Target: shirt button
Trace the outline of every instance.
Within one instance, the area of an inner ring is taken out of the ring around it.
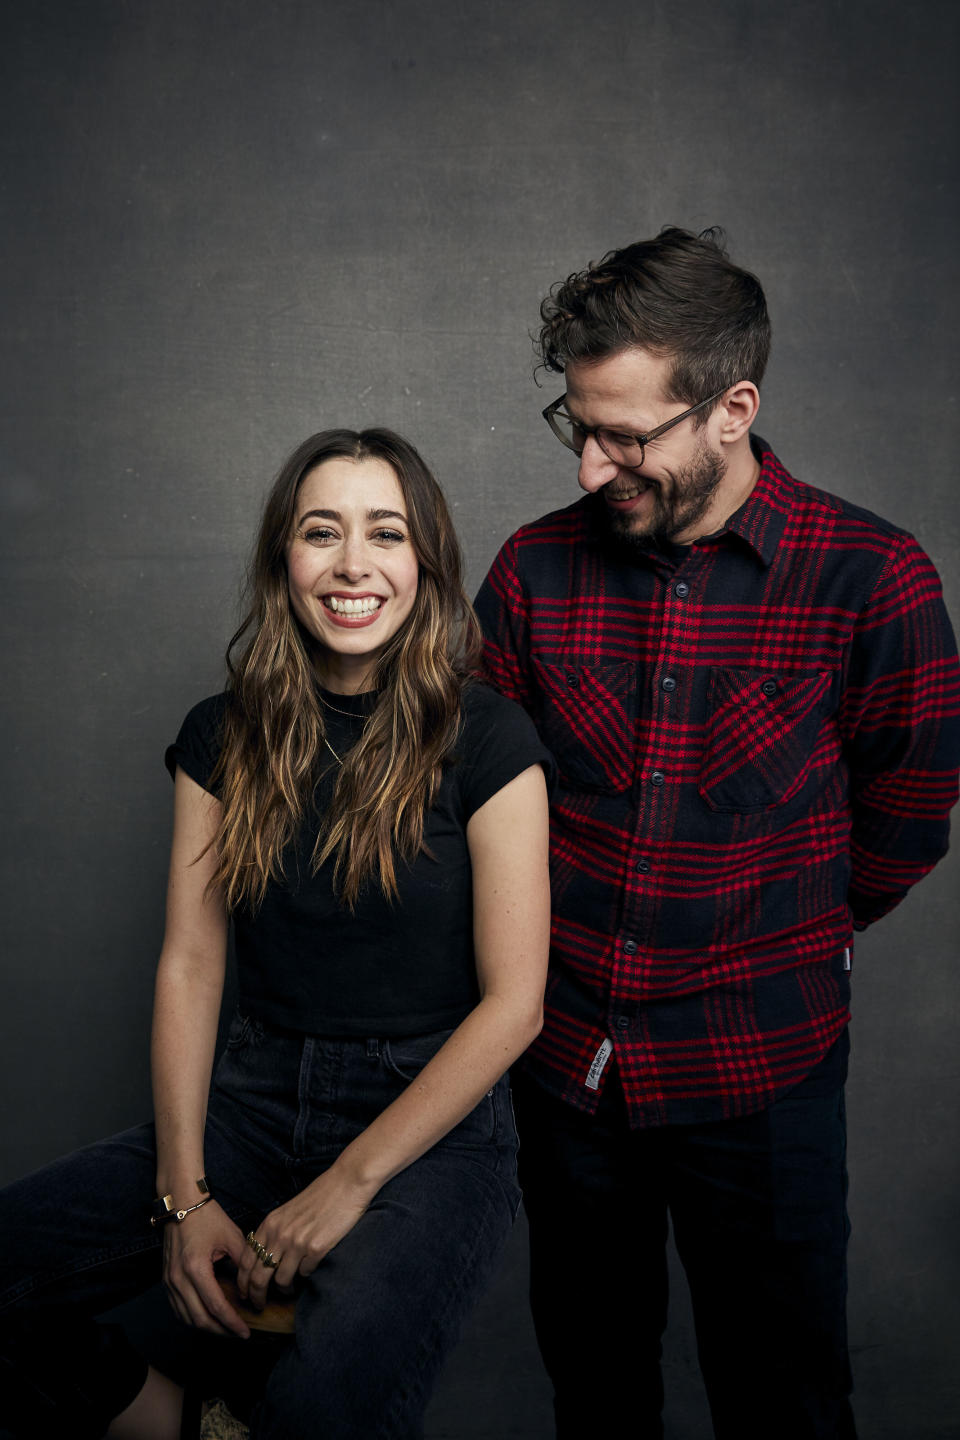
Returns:
[[[631,955],[635,954],[638,948],[637,943],[631,940],[626,940],[623,945],[623,949],[624,953]]]
[[[624,1029],[628,1028],[630,1022],[629,1017],[621,1015],[621,1016],[616,1017],[616,1024],[617,1028]]]
[[[662,786],[665,782],[665,774],[657,769],[650,774],[650,782],[655,786]]]
[[[667,675],[663,677],[660,683],[660,688],[666,692],[673,692],[677,686],[677,681],[675,677]]]
[[[686,599],[690,592],[690,587],[686,582],[680,581],[674,585],[674,594],[679,598]]]
[[[651,869],[651,865],[648,860],[643,858],[635,861],[635,870],[639,873],[649,873]]]
[[[570,673],[566,677],[566,683],[569,689],[579,689],[579,677],[575,674]]]
[[[771,697],[777,693],[779,687],[775,680],[769,679],[762,683],[761,689],[766,696]]]

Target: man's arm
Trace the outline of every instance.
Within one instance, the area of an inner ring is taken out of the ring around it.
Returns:
[[[955,639],[943,603],[936,569],[911,536],[902,535],[854,629],[840,725],[849,766],[852,819],[850,904],[856,929],[862,929],[896,906],[909,890],[944,855],[948,847],[949,811],[957,799],[960,758],[960,677]]]

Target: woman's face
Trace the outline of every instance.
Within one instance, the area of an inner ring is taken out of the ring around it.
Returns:
[[[369,458],[358,461],[337,457],[322,462],[306,473],[297,495],[293,531],[287,547],[288,586],[291,605],[300,622],[319,644],[318,671],[322,682],[342,693],[355,693],[370,683],[377,659],[412,610],[418,587],[418,563],[410,537],[406,507],[395,470],[383,460]]]

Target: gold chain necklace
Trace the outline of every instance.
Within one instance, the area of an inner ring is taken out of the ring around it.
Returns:
[[[363,719],[368,718],[361,712],[356,712],[346,711],[328,701],[323,694],[318,692],[322,704],[327,708],[339,714],[352,719]]]
[[[324,733],[323,739],[326,746],[338,764],[342,766],[343,764],[343,760],[334,749]]]
[[[355,721],[360,720],[366,721],[369,716],[357,712],[344,710],[334,705],[318,690],[318,694],[322,705],[335,713]],[[335,750],[324,732],[323,737],[324,743],[338,764],[343,765],[343,760]]]

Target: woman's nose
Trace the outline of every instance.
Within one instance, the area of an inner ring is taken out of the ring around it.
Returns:
[[[354,579],[360,578],[369,571],[369,559],[366,548],[362,541],[347,538],[344,542],[337,559],[337,571],[347,577]]]

